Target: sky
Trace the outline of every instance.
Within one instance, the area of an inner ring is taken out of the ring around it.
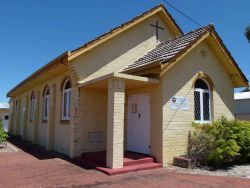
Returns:
[[[0,103],[9,101],[6,97],[7,92],[35,71],[65,51],[74,49],[80,46],[84,43],[132,18],[137,15],[163,2],[160,0],[106,0],[104,1],[98,0],[8,0],[0,0],[0,86]],[[167,0],[177,8],[202,25],[213,23],[218,33],[245,75],[250,79],[250,45],[244,35],[244,30],[250,23],[250,0]],[[185,33],[200,27],[188,20],[172,8],[165,4],[165,6]]]

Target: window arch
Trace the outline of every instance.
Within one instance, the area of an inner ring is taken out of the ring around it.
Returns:
[[[49,106],[49,97],[50,95],[49,88],[50,87],[46,86],[43,93],[43,120],[48,120]]]
[[[34,92],[32,92],[31,96],[31,100],[30,115],[30,120],[33,121],[34,119],[35,113],[36,103],[35,105],[36,101],[36,96]]]
[[[211,121],[211,90],[208,84],[205,80],[201,79],[197,79],[195,82],[194,87],[194,116],[195,122],[204,123],[210,123]]]
[[[72,88],[70,79],[66,79],[64,83],[63,82],[62,95],[62,120],[70,120],[70,114],[71,98],[71,92]]]

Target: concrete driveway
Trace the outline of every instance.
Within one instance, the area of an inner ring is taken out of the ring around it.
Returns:
[[[250,180],[242,178],[222,177],[217,176],[195,175],[171,172],[166,169],[159,169],[113,176],[108,176],[92,169],[87,169],[79,166],[69,159],[52,152],[48,152],[40,147],[36,146],[16,140],[10,141],[20,149],[20,151],[14,152],[0,153],[0,187],[26,187],[24,188],[33,187],[86,187],[90,188],[95,187],[127,187],[131,188],[136,187],[136,188],[143,187],[176,187],[180,188],[197,187],[223,187],[227,188],[232,187],[232,188],[239,187],[250,187]]]

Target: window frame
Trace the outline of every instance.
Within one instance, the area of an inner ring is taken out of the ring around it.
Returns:
[[[198,78],[201,80],[205,82],[208,88],[208,91],[207,89],[195,88],[194,89],[194,93],[197,92],[199,92],[200,99],[199,103],[200,101],[200,120],[194,120],[195,123],[206,124],[212,123],[211,122],[212,117],[211,114],[211,90],[210,85],[206,82],[208,81]],[[209,120],[204,120],[204,107],[203,105],[204,95],[202,94],[207,93],[209,97],[209,106],[208,104],[209,108]],[[196,109],[194,105],[194,119],[195,117]],[[194,104],[195,106],[195,102],[194,100]],[[196,82],[198,80],[197,78]],[[194,96],[195,98],[195,95]]]
[[[43,112],[42,119],[46,121],[47,119],[48,121],[49,110],[50,98],[50,94],[49,89],[47,86],[45,90],[44,90],[43,105]],[[47,114],[46,112],[47,109]]]
[[[62,104],[61,119],[64,120],[70,120],[71,110],[71,99],[72,87],[71,82],[68,78],[64,83],[63,85],[62,98]],[[65,86],[66,86],[69,81],[70,83],[70,88],[66,89],[65,90]],[[66,95],[66,109],[64,109],[65,105],[64,102],[65,104],[65,93]],[[63,113],[66,112],[66,115]]]

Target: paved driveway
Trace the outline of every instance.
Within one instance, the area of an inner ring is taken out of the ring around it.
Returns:
[[[95,187],[127,187],[131,188],[136,187],[136,188],[143,187],[173,187],[184,188],[193,187],[221,187],[225,188],[246,187],[250,187],[250,179],[212,176],[201,175],[181,174],[167,171],[166,169],[159,169],[134,173],[130,173],[116,176],[108,176],[95,170],[88,169],[78,166],[68,159],[53,153],[44,150],[36,146],[34,147],[27,143],[23,143],[16,141],[13,142],[16,145],[23,150],[16,152],[0,153],[0,187],[26,187],[24,188],[33,187],[86,187],[90,188]]]

